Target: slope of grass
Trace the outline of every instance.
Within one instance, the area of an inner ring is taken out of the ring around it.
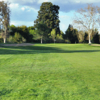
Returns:
[[[21,47],[6,47],[0,48],[0,100],[100,100],[100,47],[96,47],[84,44],[37,44],[33,46]]]

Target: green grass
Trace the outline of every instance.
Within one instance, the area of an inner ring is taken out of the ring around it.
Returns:
[[[36,45],[24,47],[4,47],[0,48],[0,100],[100,100],[100,47],[92,46],[85,44],[36,44]]]

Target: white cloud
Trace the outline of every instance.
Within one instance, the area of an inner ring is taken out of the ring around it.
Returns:
[[[23,7],[20,9],[23,11],[26,9]]]
[[[30,25],[28,24],[31,23],[33,24],[30,24],[31,25],[35,24],[33,23],[34,21],[35,19],[36,21],[37,13],[38,13],[36,9],[29,6],[24,6],[14,3],[16,4],[13,3],[11,4],[10,5],[11,15],[10,13],[11,17],[10,15],[11,25],[13,23],[15,25],[19,25],[17,24],[21,25],[22,22],[24,26],[24,23],[26,25]]]
[[[66,13],[65,13],[61,11],[59,13],[60,26],[60,28],[65,34],[65,32],[67,29],[70,23],[71,25],[72,23],[73,19],[72,21],[73,11]]]
[[[33,7],[31,8],[39,9],[39,8],[41,4],[41,3],[46,2],[51,2],[56,5],[59,5],[60,6],[60,10],[65,11],[63,12],[67,11],[67,12],[71,10],[76,10],[78,7],[78,10],[81,6],[82,7],[88,3],[98,4],[99,6],[100,0],[62,0],[64,1],[60,0],[10,0],[8,1],[12,4],[13,3],[18,4],[24,6]],[[9,0],[5,0],[3,1],[7,1]],[[3,0],[0,0],[1,1]]]
[[[61,1],[59,2],[65,3],[95,3],[100,2],[100,0],[63,0],[63,2]],[[68,2],[66,2],[66,1],[67,1]]]
[[[44,2],[53,2],[55,0],[38,0],[36,1],[40,4]]]
[[[19,7],[19,4],[17,3],[14,4],[13,2],[11,5],[10,3],[10,8],[14,8]]]
[[[15,25],[18,24],[14,21],[11,21],[10,24],[11,25]]]
[[[12,3],[17,3],[15,2],[23,4],[26,3],[33,3],[39,0],[9,0],[9,2]],[[4,1],[7,2],[8,0],[0,0],[0,1]]]
[[[38,11],[40,8],[42,2],[52,2],[54,4],[59,6],[60,8],[60,13],[59,17],[60,21],[60,28],[64,33],[68,27],[68,25],[72,23],[72,21],[71,17],[74,16],[71,12],[70,14],[70,11],[76,10],[82,7],[84,7],[84,5],[88,3],[92,3],[95,4],[95,3],[99,5],[100,4],[100,0],[10,0],[9,1],[11,4],[10,3],[11,15],[11,24],[17,25],[17,26],[19,25],[23,25],[30,26],[34,24],[33,21],[36,20],[37,14],[38,16]],[[3,1],[8,1],[8,0],[3,0]],[[2,0],[1,0],[0,0],[1,2]],[[67,13],[64,13],[65,12]]]
[[[18,3],[12,3],[8,6],[10,6],[11,11],[17,10],[15,11],[20,11],[20,8],[23,12],[26,8],[27,11],[32,11],[37,12],[38,10],[32,7],[28,6],[19,5]]]
[[[11,20],[10,25],[21,26],[23,25],[28,26],[33,26],[34,23],[31,21],[26,21],[28,22],[24,21],[12,21]]]
[[[80,3],[81,1],[80,0],[76,0],[76,3]]]
[[[38,2],[37,3],[47,2],[58,3],[56,2],[63,3],[70,3],[68,2],[75,3],[93,3],[100,2],[100,0],[62,0],[64,1],[60,0],[9,0],[10,1],[9,2],[13,3],[17,3],[15,2],[23,4],[30,3]],[[4,0],[2,1],[9,1],[8,0]],[[1,2],[2,0],[1,0],[0,0]]]

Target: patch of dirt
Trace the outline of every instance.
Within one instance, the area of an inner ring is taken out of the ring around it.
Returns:
[[[100,44],[90,44],[93,46],[100,46]]]
[[[2,46],[31,46],[35,44],[27,43],[22,43],[20,44],[3,44]],[[2,48],[3,47],[1,47],[1,48]]]

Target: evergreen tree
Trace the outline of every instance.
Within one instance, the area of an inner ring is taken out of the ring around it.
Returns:
[[[34,21],[35,25],[35,26],[41,22],[42,21],[45,25],[46,23],[46,26],[50,29],[49,34],[51,31],[51,30],[55,28],[57,33],[60,33],[59,24],[60,20],[59,22],[59,17],[58,16],[59,12],[58,9],[59,11],[59,6],[58,5],[54,5],[50,2],[46,2],[42,3],[42,4],[39,11],[38,10],[38,15],[36,20]]]
[[[85,32],[84,37],[84,43],[88,43],[88,34],[89,33]]]
[[[91,34],[92,38],[92,42],[95,43],[99,43],[99,36],[98,29],[93,30],[93,33]]]
[[[99,35],[100,34],[96,33],[93,38],[93,42],[95,43],[99,43]]]
[[[65,33],[64,39],[68,39],[71,43],[78,43],[79,42],[78,39],[79,35],[78,37],[78,30],[77,29],[73,29],[73,27],[74,26],[70,25],[69,26]]]

